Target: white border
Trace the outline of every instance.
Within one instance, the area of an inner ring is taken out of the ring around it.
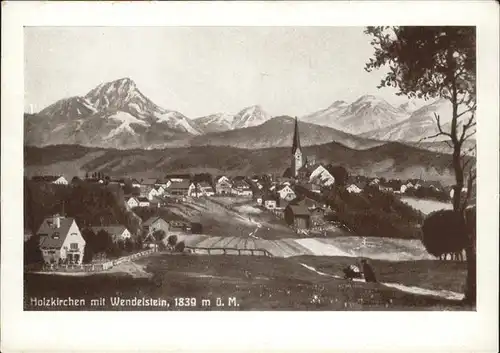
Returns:
[[[496,1],[414,2],[321,2],[243,2],[157,3],[151,2],[129,3],[62,3],[12,2],[2,3],[2,122],[1,148],[2,155],[1,204],[2,226],[1,311],[2,351],[71,350],[133,350],[212,349],[216,351],[292,349],[310,352],[321,349],[352,350],[378,350],[495,351],[498,346],[498,190],[498,117],[498,63],[498,7]],[[478,125],[478,312],[463,313],[441,312],[418,313],[350,312],[254,312],[238,313],[216,312],[207,313],[171,312],[107,312],[51,313],[22,311],[22,232],[23,128],[23,26],[51,26],[58,25],[83,26],[106,25],[120,26],[199,25],[346,26],[385,25],[436,25],[453,24],[478,26],[478,115],[481,119]],[[371,327],[360,337],[362,327]]]

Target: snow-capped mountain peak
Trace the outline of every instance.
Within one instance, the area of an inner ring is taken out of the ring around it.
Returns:
[[[236,114],[232,123],[232,128],[235,129],[243,128],[260,125],[267,121],[271,118],[269,114],[263,110],[260,105],[255,105],[243,109],[237,114]]]
[[[27,124],[26,140],[38,145],[65,143],[70,144],[74,143],[102,147],[125,148],[146,148],[152,145],[158,146],[167,143],[169,139],[201,134],[193,122],[178,112],[165,109],[155,104],[142,93],[135,82],[129,78],[123,78],[117,80],[100,84],[91,90],[83,97],[74,97],[58,101],[32,117]]]

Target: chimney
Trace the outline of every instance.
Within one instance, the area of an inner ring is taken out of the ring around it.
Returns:
[[[57,214],[53,216],[53,223],[55,229],[60,228],[60,218],[58,214]]]

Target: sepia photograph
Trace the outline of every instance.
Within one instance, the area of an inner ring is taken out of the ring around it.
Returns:
[[[169,351],[173,350],[256,351],[293,350],[304,351],[494,351],[498,344],[498,269],[499,122],[498,47],[499,19],[489,1],[435,2],[430,12],[426,2],[282,1],[278,2],[59,2],[3,3],[2,28],[1,336],[0,351]]]
[[[25,27],[24,202],[24,310],[475,310],[476,286],[476,174],[475,170],[476,92],[476,30],[473,26],[389,27]]]

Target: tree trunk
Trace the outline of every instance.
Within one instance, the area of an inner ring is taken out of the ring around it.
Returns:
[[[467,264],[467,274],[465,296],[464,300],[467,304],[474,305],[476,304],[476,251],[475,246],[476,245],[472,244],[466,248]]]
[[[471,209],[464,213],[469,243],[465,250],[466,252],[467,270],[467,274],[465,296],[465,301],[467,304],[475,306],[476,304],[477,289],[476,288],[476,250],[477,252],[476,245],[477,240],[476,229],[476,214],[475,209],[473,210]]]

